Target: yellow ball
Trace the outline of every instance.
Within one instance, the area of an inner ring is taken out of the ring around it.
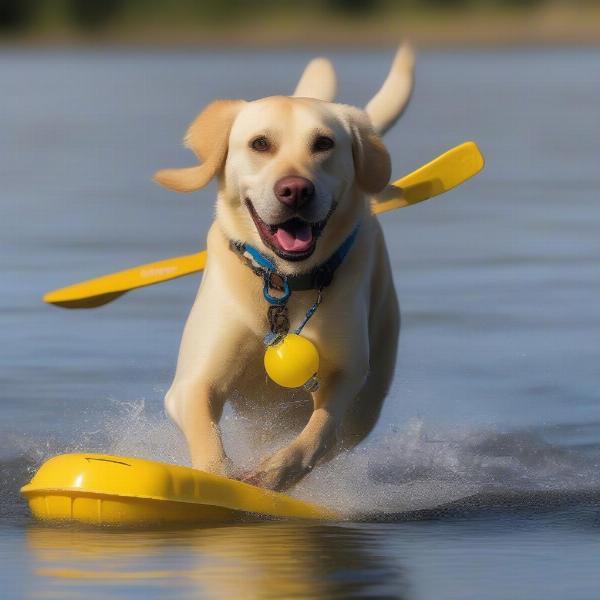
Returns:
[[[287,335],[279,342],[267,348],[264,358],[265,371],[273,381],[284,387],[291,388],[297,388],[303,386],[317,373],[319,366],[319,354],[314,344],[304,337],[293,333]]]

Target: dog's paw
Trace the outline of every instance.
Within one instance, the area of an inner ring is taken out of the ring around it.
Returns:
[[[192,465],[195,469],[213,474],[231,478],[236,478],[237,471],[232,461],[227,457],[210,460],[206,460],[204,456],[202,459],[192,460]]]
[[[303,478],[313,468],[304,463],[302,453],[295,449],[289,448],[285,448],[273,456],[262,462],[260,466],[254,471],[244,476],[241,481],[260,487],[272,490],[280,491],[288,489]]]

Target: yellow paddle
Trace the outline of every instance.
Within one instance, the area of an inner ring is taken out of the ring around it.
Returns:
[[[44,302],[67,308],[93,308],[110,302],[130,290],[159,283],[201,271],[205,268],[207,254],[205,250],[194,254],[175,257],[139,266],[79,283],[49,292],[43,298]],[[432,161],[388,186],[372,203],[372,212],[377,214],[415,204],[450,190],[477,174],[483,167],[485,160],[474,142],[468,141],[453,148]]]

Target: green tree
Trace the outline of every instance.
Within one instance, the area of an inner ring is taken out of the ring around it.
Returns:
[[[99,29],[107,25],[113,20],[120,10],[125,2],[125,0],[68,0],[67,7],[67,12],[69,17],[78,27],[90,30]]]
[[[32,0],[0,0],[0,30],[5,31],[16,31],[25,29],[32,23],[34,16],[34,4]]]
[[[329,0],[329,5],[335,10],[347,13],[361,14],[375,11],[380,3],[379,0]]]

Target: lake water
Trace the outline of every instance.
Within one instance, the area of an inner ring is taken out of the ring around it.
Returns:
[[[201,249],[213,214],[214,186],[193,196],[177,196],[153,185],[149,178],[156,168],[189,164],[192,156],[178,144],[186,126],[204,104],[218,97],[258,97],[291,91],[311,52],[248,52],[4,51],[0,55],[0,174],[0,267],[2,274],[0,301],[0,588],[5,598],[343,598],[593,600],[600,594],[600,51],[490,51],[424,53],[419,57],[417,90],[407,114],[386,138],[398,177],[465,139],[476,139],[488,159],[485,172],[455,191],[415,207],[382,216],[404,317],[396,379],[376,430],[364,445],[314,472],[294,493],[344,511],[348,520],[338,524],[259,523],[167,531],[132,532],[43,527],[33,522],[18,491],[44,459],[63,451],[104,451],[182,463],[188,460],[179,432],[164,416],[161,399],[172,377],[182,327],[198,284],[197,275],[134,292],[100,309],[72,312],[44,305],[39,298],[50,289],[130,266]],[[392,52],[333,52],[340,79],[340,100],[363,106],[385,75]],[[240,461],[256,450],[243,424],[230,412],[224,424],[227,443]]]

